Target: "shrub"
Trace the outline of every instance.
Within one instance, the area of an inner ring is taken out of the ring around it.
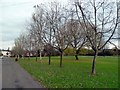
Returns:
[[[68,56],[72,56],[75,55],[75,50],[72,48],[68,48],[64,51],[64,55]]]

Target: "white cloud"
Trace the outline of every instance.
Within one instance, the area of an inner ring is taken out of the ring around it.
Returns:
[[[12,47],[14,44],[14,39],[18,37],[20,33],[24,31],[25,30],[25,26],[26,20],[29,20],[33,11],[33,6],[37,4],[49,2],[54,1],[55,1],[57,0],[0,0],[0,49],[3,48],[3,49],[7,49],[8,47]],[[58,0],[56,1],[62,2],[64,3],[68,0]]]
[[[9,47],[11,48],[14,44],[14,39],[18,37],[20,33],[23,33],[21,32],[25,31],[25,26],[26,20],[29,20],[33,11],[33,6],[37,4],[49,2],[53,1],[57,1],[55,0],[0,0],[0,49],[3,48],[3,49],[7,49]],[[66,4],[68,0],[56,0],[63,3],[64,4]],[[114,43],[118,44],[117,42]],[[112,47],[112,46],[113,45],[109,46]]]
[[[120,49],[120,45],[119,44],[120,40],[112,40],[111,42],[115,44],[117,47],[118,48]],[[110,44],[109,45],[110,50],[111,49],[115,47],[114,45]]]
[[[11,50],[14,44],[14,41],[13,40],[11,41],[3,42],[1,43],[0,41],[0,47],[3,49],[8,49],[8,46]]]

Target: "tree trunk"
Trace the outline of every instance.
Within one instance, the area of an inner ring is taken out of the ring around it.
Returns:
[[[75,56],[76,60],[79,60],[77,53]]]
[[[36,61],[37,63],[37,59],[38,55],[36,55]]]
[[[75,56],[76,60],[79,60],[78,55],[79,51],[77,50],[76,49]]]
[[[40,49],[40,62],[42,62],[42,58],[41,51]]]
[[[92,66],[92,70],[91,74],[94,75],[96,74],[96,60],[98,52],[96,51],[94,56]]]
[[[51,63],[51,54],[49,52],[49,66]]]
[[[60,57],[60,67],[62,67],[62,60],[63,52],[61,52]]]
[[[30,51],[29,54],[28,58],[30,61]]]

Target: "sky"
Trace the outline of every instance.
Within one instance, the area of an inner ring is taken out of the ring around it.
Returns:
[[[53,0],[0,0],[0,49],[8,49],[8,46],[11,50],[14,45],[14,42],[15,38],[19,37],[20,34],[25,32],[26,30],[26,22],[30,20],[32,14],[34,9],[33,10],[33,6],[38,4],[43,3],[51,2]],[[65,3],[63,4],[67,3],[68,0],[57,0],[60,2]],[[115,41],[116,44],[119,42]]]
[[[46,3],[51,1],[53,0],[0,0],[0,49],[8,49],[9,46],[10,50],[14,45],[14,41],[16,37],[17,38],[20,34],[25,32],[26,28],[25,29],[26,25],[26,22],[30,20],[32,14],[34,9],[33,10],[33,6],[41,3]],[[66,0],[57,0],[64,3],[65,3],[68,1]]]

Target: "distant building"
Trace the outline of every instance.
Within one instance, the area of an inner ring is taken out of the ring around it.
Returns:
[[[5,56],[10,57],[11,55],[11,51],[5,50],[1,50],[2,55]]]

